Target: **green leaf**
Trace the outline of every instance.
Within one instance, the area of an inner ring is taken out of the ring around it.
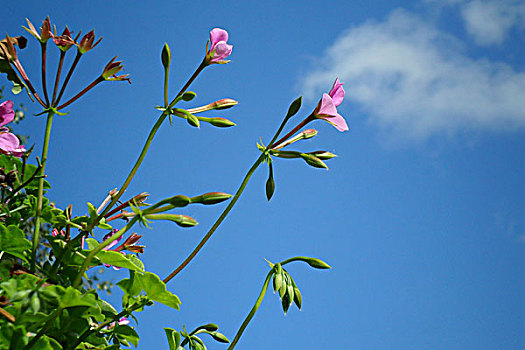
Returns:
[[[119,252],[113,251],[107,251],[103,250],[96,254],[96,257],[103,263],[111,265],[118,267],[126,268],[130,270],[138,271],[143,272],[143,267],[136,264],[127,256]]]
[[[94,218],[98,216],[96,208],[90,203],[89,202],[87,203],[89,215],[92,218]]]
[[[164,328],[167,338],[169,346],[169,350],[179,350],[180,341],[181,337],[179,333],[175,330],[170,328]]]
[[[115,328],[115,333],[119,338],[123,338],[131,343],[136,347],[138,347],[139,340],[140,338],[136,331],[131,327],[127,325],[117,325]]]
[[[139,277],[141,279],[142,285],[147,296],[154,301],[156,301],[165,305],[173,308],[179,310],[181,302],[178,297],[167,290],[165,284],[156,274],[149,272],[145,272],[144,275],[135,274],[135,278]]]
[[[60,307],[64,309],[67,308],[79,306],[86,306],[97,309],[99,308],[95,295],[91,293],[85,293],[83,294],[78,290],[72,287],[68,287],[65,291],[64,295],[60,298],[59,303]]]
[[[117,282],[117,286],[119,286],[123,291],[126,294],[133,297],[139,295],[142,291],[144,289],[142,284],[142,280],[138,275],[140,274],[133,272],[135,271],[130,271],[130,278],[127,278]]]
[[[0,251],[6,252],[27,262],[26,253],[31,247],[30,241],[25,238],[24,232],[14,225],[10,225],[6,227],[0,223]]]
[[[295,115],[299,110],[302,104],[302,96],[299,97],[293,101],[289,107],[287,114],[285,118],[286,119],[288,119]]]

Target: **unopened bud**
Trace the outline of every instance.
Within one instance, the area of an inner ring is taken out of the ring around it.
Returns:
[[[209,123],[217,127],[231,127],[236,125],[235,123],[227,119],[219,117],[214,117],[216,118],[210,118]]]
[[[146,215],[146,219],[157,220],[166,220],[171,221],[182,227],[191,227],[197,225],[197,223],[195,219],[191,217],[185,215],[173,214],[167,214],[161,213],[163,214],[148,214]]]
[[[169,47],[167,43],[164,44],[161,54],[161,60],[162,64],[166,70],[170,65],[171,61],[171,52]]]
[[[316,151],[315,152],[311,152],[307,153],[310,154],[322,160],[327,160],[338,156],[330,152],[324,151]]]
[[[98,45],[102,38],[98,38],[100,39],[95,43],[94,44],[95,37],[94,30],[92,30],[84,36],[80,41],[78,45],[78,51],[81,55],[89,51]]]
[[[232,99],[228,98],[226,98],[216,101],[204,106],[193,108],[188,110],[188,112],[193,113],[199,113],[212,110],[216,110],[227,109],[232,107],[238,104],[238,102]]]
[[[318,168],[323,168],[328,169],[328,168],[324,162],[320,159],[310,154],[301,154],[301,158],[303,158],[306,162],[308,164],[311,166]]]
[[[186,114],[186,119],[188,123],[189,124],[194,127],[200,128],[200,123],[197,117],[191,114],[192,113],[187,113],[189,114]]]
[[[191,203],[191,199],[189,197],[182,195],[177,195],[169,199],[169,202],[172,206],[177,207],[184,207]]]
[[[289,145],[303,139],[308,139],[313,137],[317,135],[317,130],[313,129],[307,129],[302,131],[293,137],[272,148],[275,149],[279,149]]]
[[[332,267],[320,259],[312,258],[304,258],[303,261],[307,262],[309,265],[315,268],[320,269],[329,269]]]
[[[202,195],[191,198],[192,203],[200,203],[206,205],[210,205],[220,203],[232,197],[232,195],[230,194],[225,193],[221,192],[209,192],[211,193],[206,193]]]

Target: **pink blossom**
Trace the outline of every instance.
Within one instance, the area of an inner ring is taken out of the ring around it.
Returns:
[[[14,120],[13,102],[9,100],[1,103],[0,106],[0,153],[6,154],[13,155],[17,157],[21,157],[25,151],[24,145],[20,145],[19,139],[4,126]]]
[[[118,244],[118,243],[122,238],[122,236],[112,242],[106,247],[102,249],[107,251],[112,249],[111,248]],[[107,234],[103,237],[103,241],[105,241],[112,237],[117,231],[118,233],[118,229],[114,229],[113,231]],[[112,266],[114,270],[120,270],[120,267],[118,267],[103,263],[105,267],[109,267]],[[123,254],[126,254],[122,252],[120,252]]]
[[[13,108],[13,102],[9,100],[5,101],[0,104],[0,127],[1,127],[13,121],[15,114]]]
[[[322,119],[330,123],[340,131],[345,131],[349,130],[349,129],[345,120],[338,112],[336,107],[340,105],[344,98],[345,92],[343,88],[343,83],[341,83],[337,77],[331,89],[328,94],[324,93],[322,98],[314,112],[314,116],[317,118]]]
[[[225,30],[219,28],[215,28],[210,31],[210,48],[206,56],[209,57],[211,63],[218,63],[223,60],[227,57],[232,53],[233,46],[228,44],[227,45],[228,37],[228,32]]]

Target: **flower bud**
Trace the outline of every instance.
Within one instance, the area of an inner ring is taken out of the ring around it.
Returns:
[[[210,192],[202,195],[191,198],[191,202],[194,203],[200,203],[206,205],[210,205],[220,203],[232,197],[232,195],[230,194],[225,193],[221,192]]]
[[[310,154],[301,154],[301,158],[303,158],[306,162],[308,164],[311,166],[318,168],[323,168],[328,169],[328,168],[324,162],[315,156],[314,156]]]
[[[303,139],[308,139],[313,137],[317,135],[317,130],[313,129],[307,129],[302,131],[298,134],[291,138],[272,148],[273,149],[279,149],[289,145]]]
[[[186,119],[188,123],[189,124],[194,127],[200,128],[200,123],[197,117],[193,115],[190,113],[187,114],[184,115],[186,115]]]
[[[330,152],[324,151],[316,151],[314,152],[309,152],[308,154],[312,155],[322,160],[327,160],[338,156]]]
[[[166,70],[170,65],[171,61],[171,52],[169,47],[167,43],[164,44],[161,54],[161,60],[162,64]]]
[[[197,225],[197,223],[195,219],[191,217],[185,215],[175,214],[167,214],[161,213],[163,214],[148,214],[144,217],[147,219],[156,220],[166,220],[171,221],[182,227],[191,227]]]
[[[71,33],[66,25],[66,27],[63,32],[59,37],[56,33],[56,27],[55,29],[55,33],[53,36],[53,40],[56,45],[61,51],[65,52],[71,48],[72,46],[76,44],[76,40],[72,39],[71,34]]]
[[[301,309],[302,301],[302,296],[300,291],[294,284],[294,301],[296,305],[299,309],[299,310]]]
[[[95,43],[94,42],[95,37],[94,30],[92,30],[84,36],[80,41],[77,47],[78,47],[78,51],[81,55],[89,51],[98,45],[102,38],[98,38],[100,39]]]
[[[301,259],[306,262],[311,266],[318,269],[329,269],[332,267],[320,259],[312,258],[303,258],[305,259]]]
[[[189,197],[182,195],[177,195],[169,199],[169,202],[172,206],[177,207],[184,207],[191,203],[191,199]]]
[[[210,118],[209,123],[217,127],[231,127],[236,125],[235,123],[227,119],[219,117],[214,117],[216,118]]]
[[[52,37],[50,21],[48,16],[43,22],[40,33],[36,30],[32,23],[26,18],[27,23],[29,28],[23,27],[26,31],[27,31],[42,43],[42,44],[45,43]]]
[[[228,98],[225,98],[211,103],[207,105],[190,109],[187,111],[194,114],[212,110],[216,110],[227,109],[232,107],[238,104],[238,102],[232,99]]]

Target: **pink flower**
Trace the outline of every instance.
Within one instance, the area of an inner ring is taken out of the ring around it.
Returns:
[[[227,45],[228,37],[228,32],[225,30],[219,28],[215,28],[210,31],[210,48],[207,53],[207,57],[210,63],[227,63],[222,61],[232,53],[233,46],[228,44]]]
[[[14,120],[13,102],[9,100],[0,104],[0,153],[6,154],[13,155],[17,157],[21,157],[25,151],[24,145],[20,145],[19,139],[4,126]]]
[[[324,93],[322,98],[314,112],[314,116],[317,118],[322,119],[330,123],[340,131],[345,131],[349,130],[349,129],[345,120],[337,111],[336,107],[340,105],[344,98],[345,92],[343,88],[343,83],[340,83],[337,77],[331,89],[328,94]]]
[[[0,127],[1,127],[13,121],[15,114],[13,108],[13,102],[9,100],[5,101],[0,104]]]
[[[118,244],[118,242],[123,238],[121,237],[111,242],[107,247],[106,247],[102,249],[107,251],[109,250],[113,247]],[[117,231],[118,233],[118,229],[114,229],[113,231],[107,234],[103,237],[103,241],[105,241],[112,237]],[[109,267],[112,266],[114,270],[120,270],[120,267],[118,267],[103,263],[105,267]],[[123,254],[126,254],[122,252],[120,252]]]

